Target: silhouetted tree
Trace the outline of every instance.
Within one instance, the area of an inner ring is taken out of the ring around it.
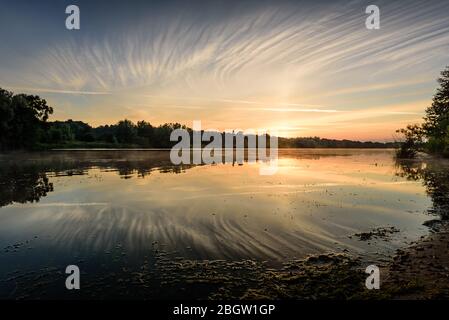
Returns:
[[[15,95],[11,92],[0,89],[0,149],[33,148],[39,147],[40,142],[42,147],[61,146],[107,146],[112,144],[118,147],[122,144],[145,147],[169,148],[178,142],[170,141],[170,136],[173,130],[181,128],[186,129],[189,133],[192,141],[192,129],[178,123],[166,123],[156,127],[143,120],[135,124],[127,119],[120,121],[114,125],[106,125],[93,128],[87,123],[72,120],[47,122],[48,118],[53,111],[51,107],[47,106],[46,101],[36,96],[23,94]],[[361,142],[357,141],[324,139],[317,137],[308,137],[306,138],[279,138],[279,147],[304,148],[377,148],[394,147],[393,143]],[[237,133],[221,133],[224,145],[226,135],[233,135]],[[203,147],[209,142],[202,142]],[[245,138],[245,146],[247,146],[247,138]]]
[[[426,109],[426,114],[425,121],[423,126],[426,131],[429,138],[429,142],[428,145],[431,152],[449,152],[449,67],[446,67],[446,69],[442,71],[438,82],[440,86],[437,90],[434,96],[432,104],[429,108]]]
[[[143,144],[148,145],[152,145],[153,133],[154,129],[151,124],[143,120],[137,122],[137,133],[138,137],[142,138]]]
[[[417,152],[423,149],[423,138],[425,133],[422,127],[417,124],[409,125],[405,128],[397,130],[396,132],[402,134],[404,137],[404,141],[403,141],[400,149],[398,150],[397,155],[400,158],[411,158],[415,157]]]
[[[417,146],[422,146],[421,140],[424,136],[427,141],[424,146],[427,151],[438,153],[449,156],[449,65],[441,72],[441,76],[438,80],[439,85],[433,98],[432,105],[426,109],[426,114],[422,127],[414,126],[409,126],[405,129],[398,130],[397,132],[404,134],[405,140],[398,154],[406,156],[408,154],[412,158],[415,154],[412,149]],[[419,139],[415,141],[414,139]]]
[[[117,140],[121,143],[132,143],[137,136],[137,128],[135,124],[131,121],[127,119],[120,121],[117,123],[116,134]]]
[[[9,144],[10,134],[9,129],[10,131],[11,122],[14,117],[14,112],[11,106],[12,96],[13,96],[12,92],[7,91],[0,88],[0,149],[6,149]]]
[[[53,113],[53,109],[47,105],[46,100],[42,99],[38,96],[22,94],[14,95],[6,90],[0,89],[0,110],[1,118],[0,123],[1,144],[0,148],[3,149],[29,148],[35,146],[40,139],[43,133],[43,125],[47,120],[49,115]]]

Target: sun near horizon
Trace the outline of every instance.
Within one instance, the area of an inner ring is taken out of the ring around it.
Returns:
[[[21,28],[0,28],[0,35],[4,42],[0,52],[0,83],[3,88],[16,92],[35,93],[46,99],[55,110],[51,120],[79,119],[94,126],[114,123],[125,118],[135,121],[145,120],[154,125],[170,122],[177,122],[190,126],[194,120],[201,120],[205,129],[263,129],[276,130],[284,137],[309,136],[367,141],[393,141],[395,130],[409,123],[419,122],[432,99],[438,74],[447,62],[449,34],[437,32],[449,28],[443,2],[431,1],[426,3],[411,1],[409,7],[384,1],[378,3],[382,8],[381,29],[369,30],[364,27],[364,2],[336,2],[331,4],[312,1],[297,2],[283,1],[275,7],[263,1],[220,3],[192,3],[188,5],[181,1],[168,4],[140,2],[133,6],[111,2],[106,10],[103,2],[78,1],[82,19],[81,30],[70,31],[60,27],[64,20],[64,3],[56,4],[44,1],[37,3],[5,3],[0,14],[0,20],[7,25],[20,18]],[[422,13],[419,17],[413,16],[417,9]]]

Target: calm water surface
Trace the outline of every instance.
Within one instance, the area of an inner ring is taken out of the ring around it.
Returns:
[[[69,264],[86,265],[85,271],[92,276],[142,267],[144,259],[150,266],[156,266],[163,252],[165,260],[219,260],[232,261],[249,260],[266,261],[273,265],[312,254],[332,252],[347,252],[372,262],[381,261],[403,246],[429,231],[422,223],[430,219],[427,212],[432,205],[423,183],[401,177],[395,164],[392,150],[309,150],[280,150],[278,172],[271,176],[259,176],[259,163],[225,164],[194,166],[171,166],[167,151],[61,151],[0,156],[0,280],[0,296],[13,296],[18,288],[13,274],[38,276],[41,270],[63,270]],[[400,230],[384,239],[362,241],[353,234],[369,231],[378,227],[394,227]]]

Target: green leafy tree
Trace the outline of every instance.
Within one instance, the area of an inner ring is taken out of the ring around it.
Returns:
[[[398,152],[398,156],[405,157],[413,157],[420,148],[422,148],[429,152],[441,154],[449,156],[449,65],[441,72],[441,76],[438,80],[439,85],[433,98],[432,105],[426,109],[426,114],[422,127],[415,125],[409,126],[405,129],[398,130],[405,138],[404,142],[401,144],[401,148]]]
[[[51,125],[49,130],[47,134],[49,142],[52,143],[56,143],[72,141],[75,139],[74,135],[69,124],[59,122]]]
[[[425,119],[424,128],[427,132],[428,136],[433,138],[443,140],[448,136],[449,118],[449,67],[445,67],[447,68],[441,72],[441,77],[437,80],[440,86],[437,90],[435,96],[434,94],[432,105],[426,109],[426,114]]]
[[[138,137],[142,139],[144,145],[151,145],[152,143],[154,130],[153,126],[149,123],[143,120],[137,122],[137,133]]]
[[[137,136],[137,128],[135,124],[131,121],[127,119],[121,121],[120,120],[116,126],[116,136],[117,140],[121,143],[132,143],[135,139]]]
[[[397,130],[396,132],[401,134],[405,138],[401,145],[401,148],[398,150],[397,155],[400,158],[411,158],[415,157],[418,151],[422,150],[423,146],[423,142],[425,134],[425,132],[421,126],[417,124],[412,125],[406,125],[408,127]]]
[[[22,94],[15,95],[11,92],[0,89],[0,113],[1,117],[0,124],[1,144],[0,149],[30,148],[36,145],[39,141],[44,129],[43,125],[47,120],[49,115],[53,113],[53,109],[47,105],[46,100],[42,99],[38,96]]]
[[[14,117],[14,111],[11,107],[12,96],[13,96],[12,92],[7,91],[0,88],[0,149],[6,149],[9,143],[10,134],[9,133],[11,122]]]
[[[442,71],[438,82],[440,86],[437,90],[434,96],[432,104],[429,108],[426,109],[426,114],[424,126],[423,126],[427,133],[428,139],[428,149],[430,152],[441,153],[444,155],[449,156],[449,67],[446,67],[446,69]]]

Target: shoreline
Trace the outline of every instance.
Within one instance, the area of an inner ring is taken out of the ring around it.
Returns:
[[[413,242],[405,248],[399,249],[383,265],[379,264],[380,272],[380,290],[367,290],[364,283],[368,276],[365,272],[361,257],[342,253],[327,253],[312,255],[302,259],[288,261],[277,267],[271,267],[266,262],[251,260],[234,261],[220,260],[196,260],[170,259],[166,252],[155,250],[160,274],[155,274],[151,265],[146,262],[138,270],[128,269],[118,273],[105,274],[99,278],[95,276],[78,298],[83,299],[134,299],[139,300],[143,298],[169,300],[174,296],[179,299],[188,296],[195,300],[222,300],[226,299],[249,300],[326,300],[330,299],[347,300],[408,300],[449,299],[449,222],[443,221],[436,230],[432,229],[430,233]],[[3,298],[12,299],[31,299],[38,297],[45,299],[64,299],[64,295],[59,297],[54,291],[42,296],[39,289],[44,284],[53,287],[63,280],[63,275],[55,272],[59,268],[50,267],[42,272],[20,272],[11,274],[9,278],[0,281],[12,291]],[[108,290],[100,291],[105,283],[109,283]],[[41,279],[46,281],[34,283],[33,279]]]
[[[436,229],[431,229],[429,234],[414,242],[408,248],[397,250],[392,262],[380,272],[387,273],[382,285],[391,293],[393,299],[449,299],[449,222],[442,220],[435,220],[440,223]]]

